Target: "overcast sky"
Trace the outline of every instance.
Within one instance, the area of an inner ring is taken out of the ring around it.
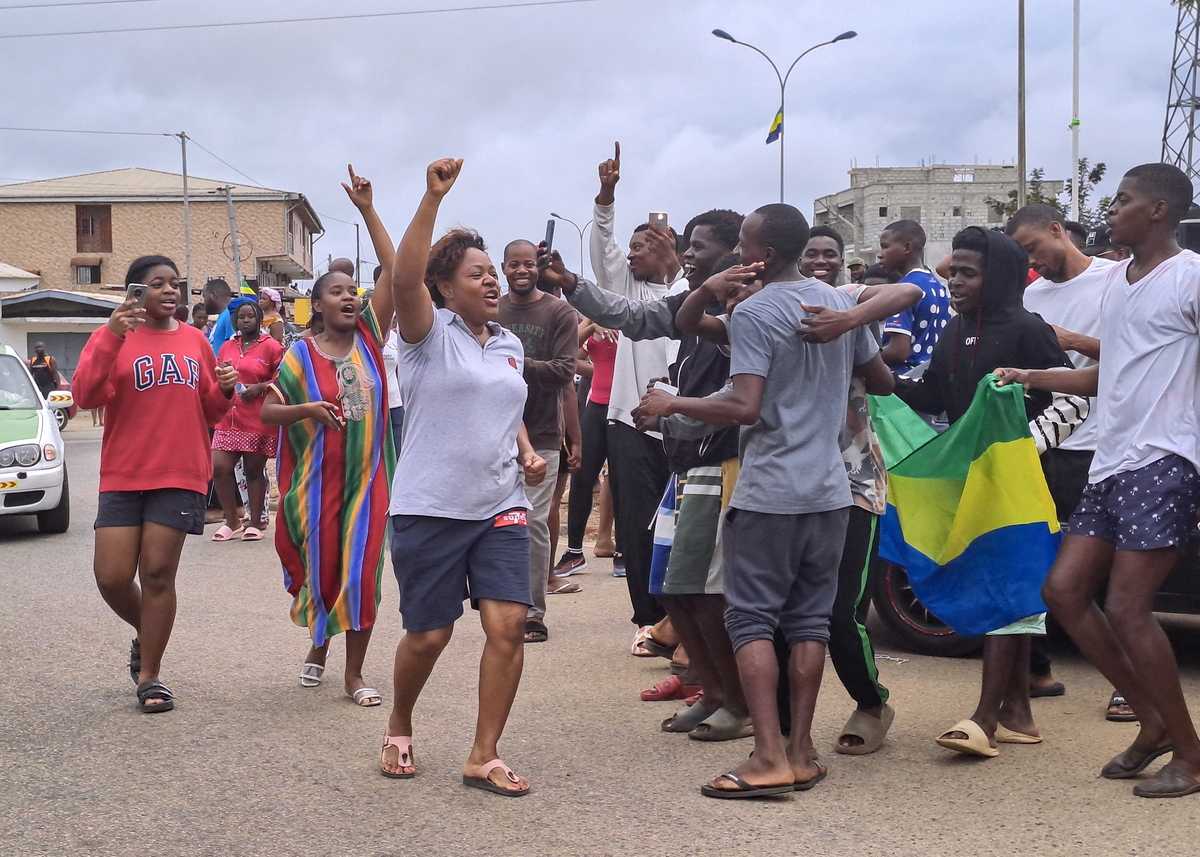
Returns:
[[[264,186],[304,192],[322,215],[329,233],[315,247],[317,257],[353,255],[354,227],[355,214],[339,185],[349,161],[375,184],[378,208],[397,239],[422,193],[426,163],[443,155],[466,158],[463,175],[443,206],[439,227],[462,223],[479,229],[496,253],[512,238],[540,239],[550,210],[584,223],[589,220],[598,163],[621,140],[624,176],[616,194],[622,239],[651,210],[665,210],[675,225],[712,206],[748,211],[778,197],[778,144],[763,144],[779,100],[775,77],[760,55],[709,35],[717,27],[763,49],[784,67],[806,47],[853,28],[859,38],[813,51],[795,70],[787,90],[787,199],[811,217],[813,198],[845,188],[853,159],[861,166],[1016,161],[1016,0],[597,0],[573,4],[329,22],[102,35],[0,39],[0,126],[172,132],[182,130]],[[1110,164],[1109,192],[1124,168],[1159,158],[1176,11],[1167,0],[1086,0],[1082,34],[1082,155]],[[497,3],[491,0],[140,0],[127,3],[0,11],[0,35],[394,11]],[[1070,171],[1071,0],[1032,0],[1028,5],[1029,163],[1060,179]],[[170,139],[0,132],[0,183],[136,166],[179,172],[179,146]],[[220,180],[245,180],[200,150],[189,150],[190,173]],[[578,262],[578,236],[564,223],[555,242],[570,266]],[[0,7],[48,1],[0,0]]]

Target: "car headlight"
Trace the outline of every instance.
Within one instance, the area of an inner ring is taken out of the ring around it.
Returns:
[[[41,457],[41,451],[38,445],[31,444],[22,445],[0,450],[0,467],[10,467],[15,464],[24,467],[30,467],[38,463]]]

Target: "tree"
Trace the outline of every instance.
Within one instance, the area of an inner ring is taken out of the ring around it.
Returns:
[[[1102,162],[1092,165],[1087,158],[1080,158],[1077,175],[1074,180],[1079,180],[1080,204],[1080,222],[1089,229],[1103,222],[1108,207],[1112,200],[1108,197],[1102,198],[1094,208],[1088,208],[1086,204],[1092,193],[1106,173],[1106,164]],[[1069,207],[1072,178],[1064,182],[1064,192],[1055,196],[1045,191],[1044,168],[1038,167],[1031,170],[1028,183],[1027,204],[1048,204],[1054,206],[1067,219],[1070,215]],[[1009,191],[1004,199],[987,196],[985,202],[991,211],[1005,221],[1017,211],[1017,189]]]
[[[1079,180],[1079,222],[1090,229],[1104,222],[1106,211],[1112,199],[1108,197],[1102,198],[1094,208],[1089,208],[1087,203],[1096,186],[1102,181],[1107,169],[1103,161],[1092,166],[1087,158],[1081,158],[1078,164],[1077,176],[1073,179],[1068,179],[1064,188],[1064,195],[1069,204],[1073,180]]]
[[[1056,196],[1048,195],[1043,191],[1044,179],[1044,169],[1040,167],[1031,169],[1026,197],[1026,204],[1049,204],[1059,209],[1065,216],[1066,212]],[[1012,189],[1003,200],[988,196],[985,201],[991,211],[1005,221],[1018,210],[1018,190]]]

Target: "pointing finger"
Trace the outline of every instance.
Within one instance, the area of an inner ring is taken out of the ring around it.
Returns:
[[[621,154],[620,144],[619,141],[615,141],[615,155],[614,160],[617,166],[619,166]]]

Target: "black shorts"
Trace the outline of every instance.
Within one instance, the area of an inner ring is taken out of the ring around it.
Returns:
[[[1080,503],[1068,526],[1069,534],[1100,538],[1113,543],[1118,550],[1137,551],[1182,545],[1189,531],[1196,526],[1196,511],[1200,501],[1200,477],[1191,463],[1179,456],[1172,454],[1133,471],[1121,472],[1087,486]]]
[[[1068,522],[1078,506],[1088,482],[1088,474],[1094,452],[1086,450],[1068,450],[1059,448],[1048,450],[1041,455],[1041,464],[1051,496],[1054,501],[1059,522],[1064,523]]]
[[[463,601],[469,598],[474,608],[483,599],[532,604],[530,585],[530,540],[525,509],[513,509],[483,521],[467,521],[427,516],[399,515],[391,517],[391,547],[394,571],[400,590],[400,609],[404,630],[417,632],[430,631],[452,625],[463,613]]]
[[[112,491],[100,492],[94,529],[117,527],[139,527],[146,522],[156,523],[194,535],[203,535],[206,510],[206,497],[203,493],[177,488],[166,488],[146,491]]]

